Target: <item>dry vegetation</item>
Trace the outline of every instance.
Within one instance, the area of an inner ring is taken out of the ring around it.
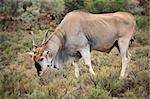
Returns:
[[[150,71],[149,60],[150,62],[149,50],[150,46],[149,45],[150,36],[149,35],[150,30],[149,29],[149,16],[143,16],[135,15],[137,21],[137,25],[138,29],[135,35],[135,41],[130,46],[129,50],[132,56],[131,57],[130,68],[130,72],[128,77],[124,79],[119,80],[119,74],[121,67],[120,57],[118,51],[115,49],[109,54],[98,52],[92,52],[92,64],[96,75],[95,77],[91,77],[86,67],[85,67],[82,59],[80,60],[82,73],[81,77],[78,79],[75,78],[74,72],[74,68],[69,62],[65,63],[64,69],[56,70],[50,68],[42,77],[38,77],[35,70],[33,62],[30,58],[27,53],[31,50],[32,47],[30,37],[26,29],[30,28],[28,21],[27,23],[17,24],[17,29],[12,31],[8,26],[9,30],[1,30],[0,33],[0,93],[0,99],[48,99],[56,99],[60,98],[65,99],[110,99],[114,98],[135,99],[148,99],[150,95]],[[42,40],[43,36],[43,32],[45,29],[45,25],[43,30],[39,29],[38,25],[34,25],[36,26],[31,28],[36,34],[39,44]],[[93,6],[92,4],[89,6]],[[31,23],[35,24],[34,22]],[[100,0],[98,1],[104,1]]]

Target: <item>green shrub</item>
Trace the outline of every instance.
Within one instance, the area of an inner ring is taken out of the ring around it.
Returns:
[[[106,13],[110,12],[123,11],[129,12],[133,14],[136,14],[141,15],[141,14],[143,10],[143,8],[139,6],[139,2],[135,0],[86,0],[84,3],[84,8],[91,12],[96,13]]]
[[[18,1],[18,0],[3,0],[5,1],[1,1],[0,6],[0,13],[5,15],[16,16],[20,15],[20,13],[18,13],[22,11],[20,11],[21,9],[21,3],[23,3]]]
[[[145,28],[150,26],[149,22],[150,18],[147,16],[136,16],[136,23],[138,28],[141,29]]]
[[[11,32],[1,31],[0,34],[0,47],[2,52],[0,58],[1,56],[0,64],[2,65],[6,65],[12,62],[17,56],[18,52],[24,52],[29,51],[32,45],[31,45],[32,43],[26,41],[31,38],[27,38],[30,36],[28,35],[29,36],[25,35],[29,33],[21,31],[15,32]]]
[[[110,2],[102,0],[94,0],[96,1],[92,0],[87,0],[85,3],[85,8],[89,11],[95,13],[100,13],[104,12],[108,11],[110,4]],[[105,9],[106,8],[108,9]],[[104,11],[104,10],[105,10],[106,11]]]
[[[136,20],[136,26],[137,24],[135,35],[134,33],[135,39],[135,41],[139,44],[144,45],[148,45],[150,41],[149,42],[150,38],[149,34],[150,36],[149,31],[150,31],[149,28],[150,27],[149,22],[149,17],[147,16],[135,16]]]
[[[84,5],[84,0],[64,0],[65,4],[64,2],[65,8],[65,10],[68,12],[79,9],[83,9]]]
[[[46,11],[50,12],[54,14],[56,13],[57,14],[62,13],[62,12],[64,9],[64,1],[62,0],[43,0],[41,1],[40,2],[40,9],[41,11],[40,12]]]
[[[133,50],[131,60],[134,61],[135,65],[136,63],[136,67],[133,69],[136,70],[137,72],[140,71],[145,70],[149,70],[150,69],[149,64],[149,57],[150,59],[149,54],[149,48],[147,47],[143,47],[143,46],[140,48],[136,48]]]
[[[49,15],[53,15],[55,17],[55,21],[58,23],[60,23],[62,19],[62,15],[64,10],[64,0],[43,0],[41,1],[40,2],[40,12],[47,12],[51,14]]]
[[[126,7],[127,1],[125,0],[110,0],[112,1],[104,0],[86,0],[85,3],[85,7],[88,11],[96,13],[105,13],[103,12],[107,13],[105,12],[111,12],[120,11],[124,10],[125,5]]]
[[[140,44],[143,45],[148,45],[150,41],[150,37],[149,30],[141,29],[143,30],[138,30],[135,34],[135,41]]]
[[[110,93],[102,88],[98,86],[96,88],[92,88],[89,93],[88,99],[110,99]]]

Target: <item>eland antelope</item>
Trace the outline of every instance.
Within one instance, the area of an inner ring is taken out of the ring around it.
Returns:
[[[34,40],[34,36],[33,32],[29,32],[32,36],[33,46],[33,52],[31,53],[30,54],[34,60],[36,69],[37,69],[38,75],[40,75],[49,67],[55,68],[59,68],[63,67],[64,62],[69,60],[73,62],[73,64],[75,67],[75,73],[76,77],[79,77],[80,73],[79,72],[79,64],[78,62],[81,57],[83,57],[85,64],[88,68],[90,73],[94,75],[95,75],[95,73],[92,67],[91,62],[91,57],[90,52],[93,50],[109,53],[113,47],[117,47],[120,53],[122,65],[121,74],[120,72],[120,77],[126,77],[128,73],[128,65],[130,60],[130,56],[128,52],[128,49],[129,43],[135,31],[136,23],[134,17],[130,14],[126,12],[120,12],[104,14],[92,14],[87,12],[77,11],[72,11],[65,16],[61,23],[60,23],[52,34],[48,35],[48,32],[45,33],[45,37],[40,47],[37,47]]]

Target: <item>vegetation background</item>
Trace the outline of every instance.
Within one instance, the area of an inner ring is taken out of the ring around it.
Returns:
[[[149,62],[150,58],[149,53],[150,53],[149,49],[150,47],[149,42],[150,38],[149,33],[149,7],[149,0],[0,0],[0,99],[48,99],[60,99],[58,98],[67,99],[130,99],[146,99],[150,98],[150,69]],[[32,49],[32,45],[28,31],[31,30],[35,32],[37,36],[36,37],[39,44],[41,43],[45,30],[49,29],[53,31],[67,13],[71,11],[76,9],[80,9],[88,11],[94,13],[106,13],[120,11],[124,11],[132,13],[135,16],[137,24],[137,31],[135,34],[135,41],[130,46],[131,59],[130,66],[130,73],[128,77],[122,80],[118,79],[121,66],[120,58],[119,54],[115,49],[109,54],[97,52],[92,52],[92,64],[96,74],[96,78],[91,78],[88,72],[83,63],[83,60],[81,59],[82,74],[80,79],[76,79],[74,73],[74,68],[69,62],[65,63],[65,67],[60,70],[52,70],[50,67],[46,74],[39,78],[36,73],[33,62],[27,53]]]

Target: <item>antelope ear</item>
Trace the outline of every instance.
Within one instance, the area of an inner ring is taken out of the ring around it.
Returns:
[[[34,52],[28,52],[28,54],[32,59],[32,57],[34,54]]]

